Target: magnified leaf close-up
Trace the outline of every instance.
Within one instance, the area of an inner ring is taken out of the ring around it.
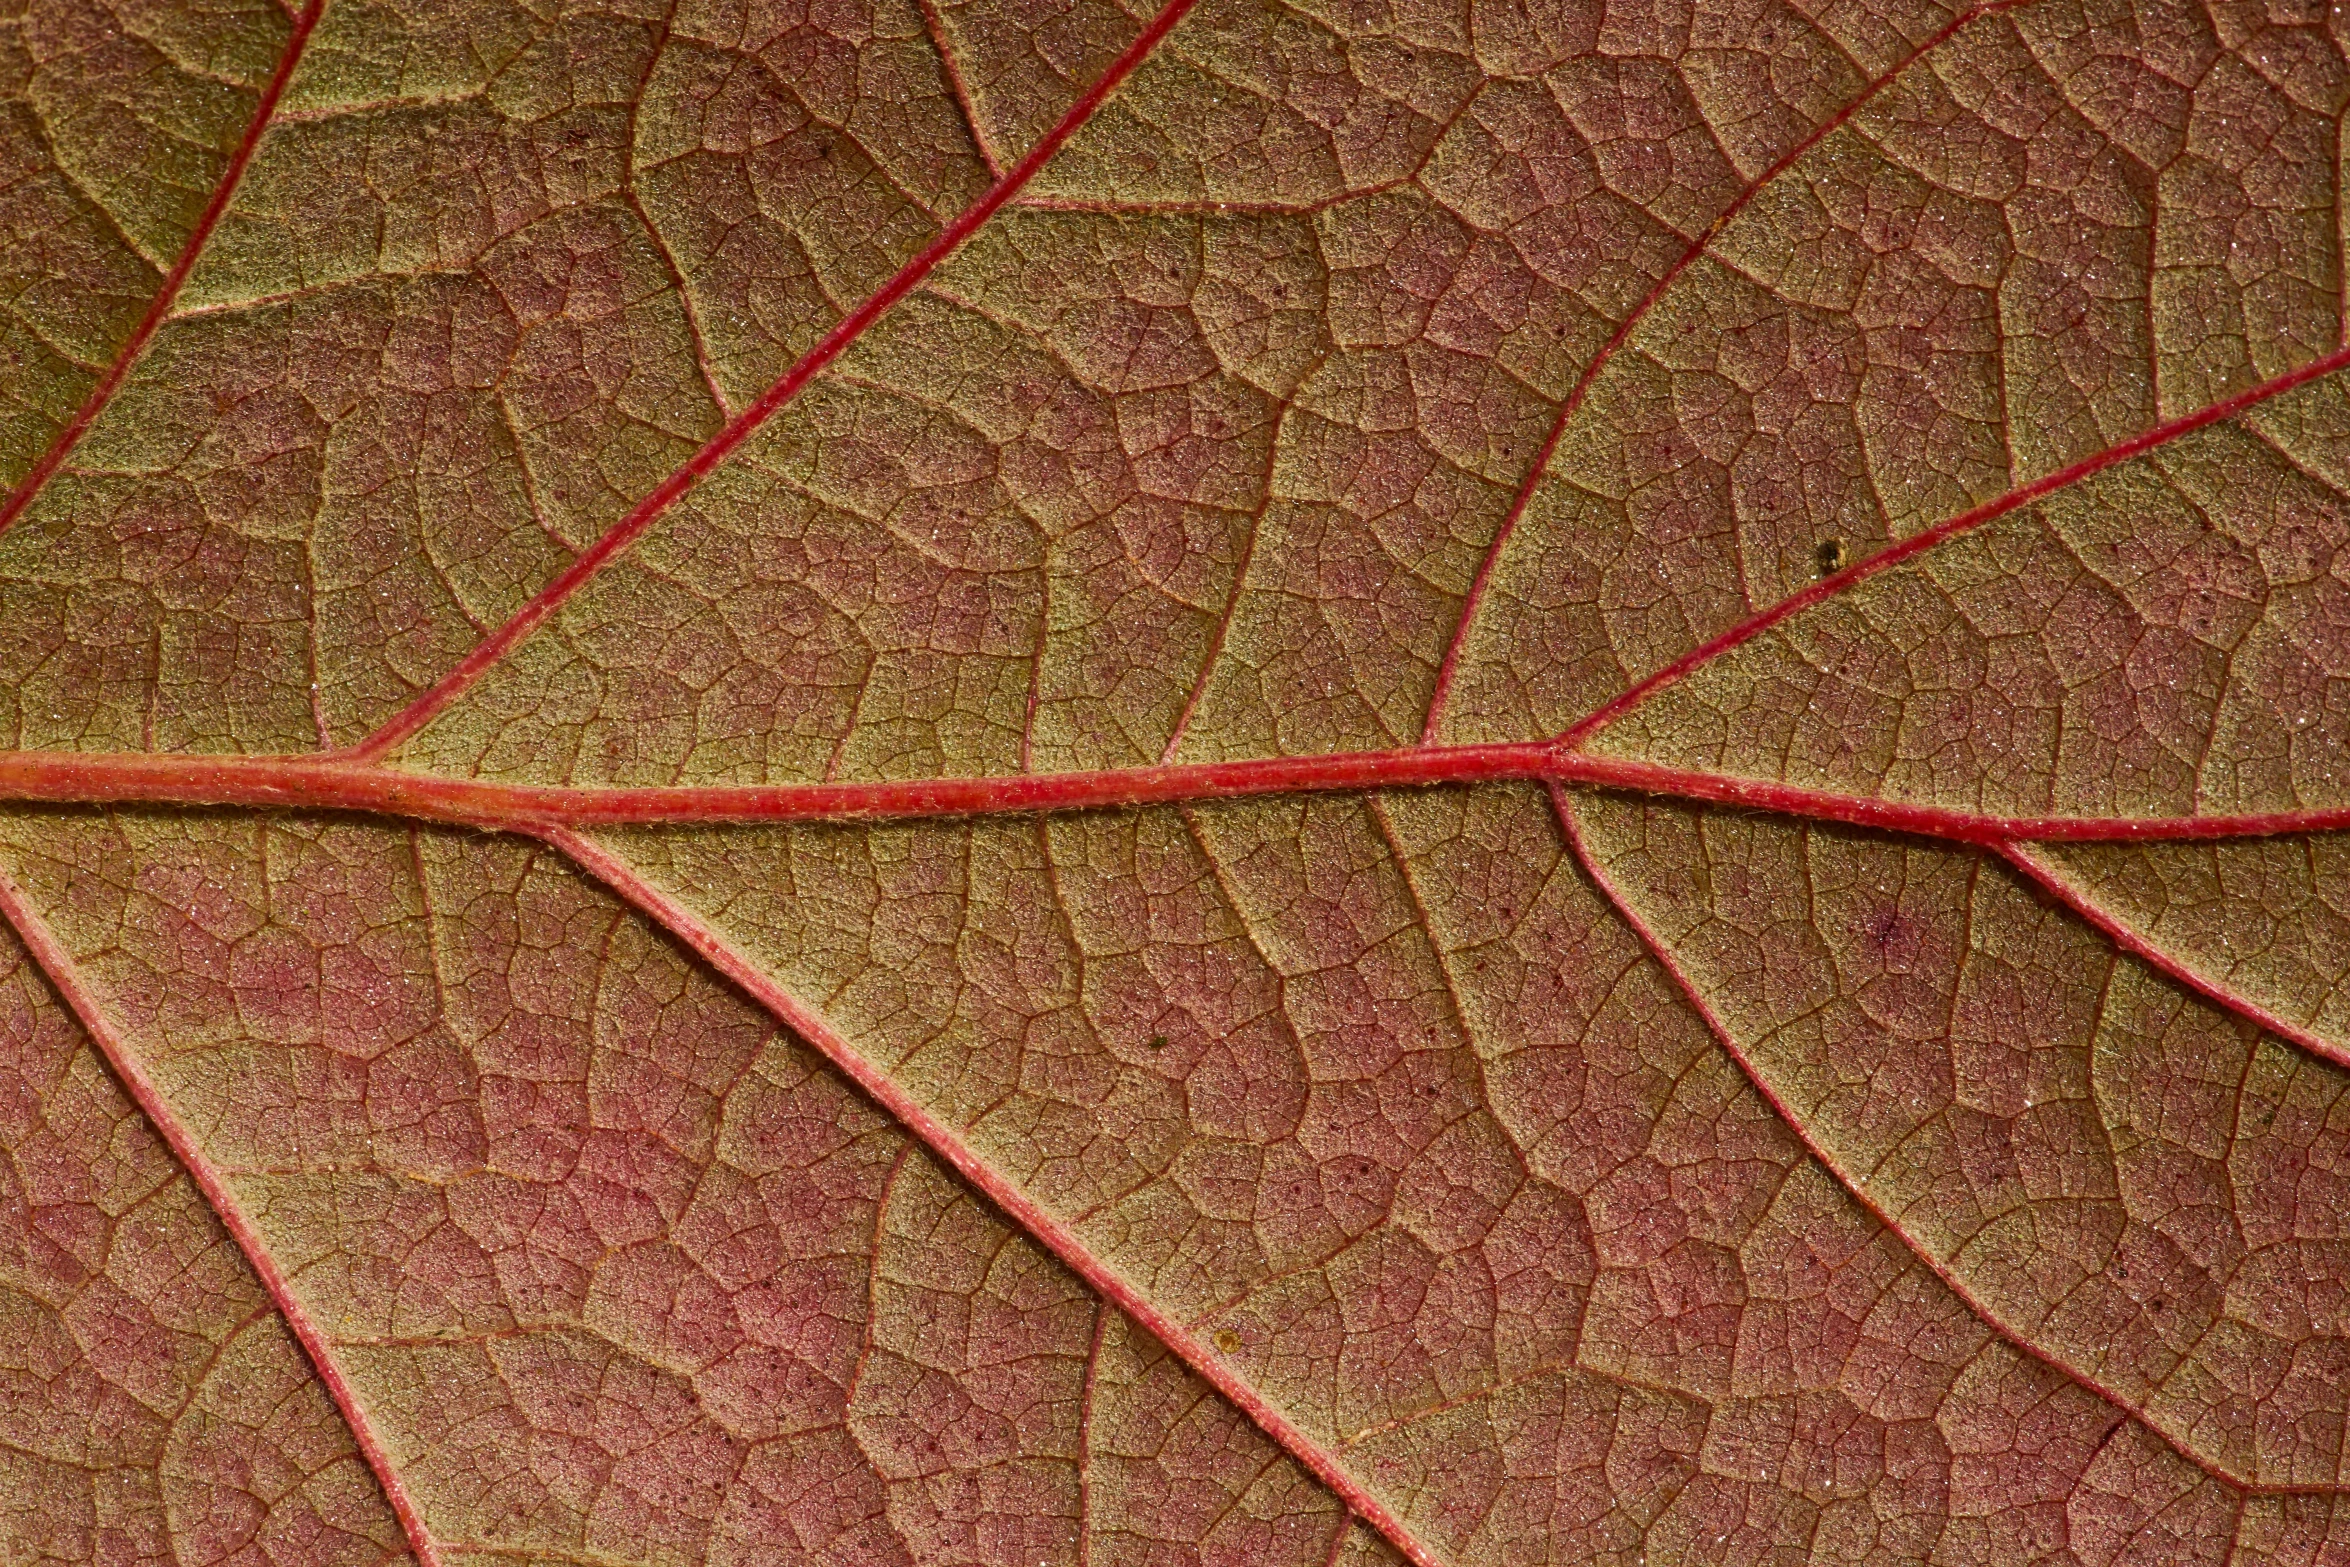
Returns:
[[[2350,18],[2308,0],[942,0],[12,0],[0,49],[0,1562],[108,1567],[1530,1567],[1534,1564],[2350,1565],[2350,272]]]

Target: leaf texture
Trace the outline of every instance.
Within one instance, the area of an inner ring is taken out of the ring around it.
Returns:
[[[13,940],[7,944],[4,1010],[9,1101],[4,1308],[5,1509],[0,1511],[0,1541],[11,1560],[33,1561],[385,1563],[410,1560],[399,1527],[338,1414],[222,1224],[110,1076],[106,1064]]]
[[[0,1375],[0,1555],[61,1563],[897,1564],[2330,1563],[2350,1554],[2350,1122],[2350,404],[2339,148],[2350,70],[2337,17],[2287,0],[1837,0],[723,4],[316,0],[307,8],[34,0],[7,17],[0,162],[0,941],[8,1322]]]

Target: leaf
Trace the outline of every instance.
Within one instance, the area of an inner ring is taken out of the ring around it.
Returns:
[[[1609,5],[974,4],[175,7],[46,0],[9,24],[0,343],[0,914],[6,915],[1,1555],[51,1561],[542,1563],[2328,1562],[2350,1538],[2343,1097],[2350,1084],[2350,797],[2350,419],[2337,154],[2350,77],[2331,15],[2291,4]]]

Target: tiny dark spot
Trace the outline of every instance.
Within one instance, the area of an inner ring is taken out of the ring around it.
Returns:
[[[1154,1050],[1166,1048],[1168,1041],[1166,1034],[1155,1034],[1148,1039],[1148,1046]]]
[[[1890,949],[1898,944],[1907,944],[1914,934],[1912,923],[1901,913],[1897,906],[1888,905],[1875,911],[1862,923],[1862,932],[1869,943],[1880,950]]]
[[[1831,537],[1820,541],[1816,547],[1815,558],[1815,580],[1825,578],[1843,569],[1846,563],[1846,550],[1844,541],[1840,538]]]

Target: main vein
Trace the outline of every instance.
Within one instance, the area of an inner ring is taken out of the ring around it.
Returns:
[[[2051,875],[2012,845],[2037,841],[2219,838],[2350,827],[2350,807],[2184,818],[2015,817],[1882,800],[1591,755],[1574,744],[1651,694],[1791,616],[1956,535],[2350,363],[2350,347],[2140,436],[1936,526],[1759,613],[1641,681],[1567,730],[1564,744],[1449,746],[1018,776],[817,784],[579,788],[431,777],[373,765],[443,710],[623,551],[1025,186],[1181,19],[1195,0],[1169,0],[1133,44],[1016,166],[734,420],[442,679],[344,757],[197,757],[138,754],[0,753],[0,799],[354,810],[532,833],[551,842],[703,954],[825,1053],[1023,1226],[1172,1348],[1416,1562],[1430,1559],[1388,1508],[1180,1324],[1167,1318],[811,1013],[579,829],[606,825],[954,817],[1205,801],[1281,792],[1378,789],[1516,779],[1619,788],[1958,840],[2000,851],[2048,886]],[[8,919],[228,1228],[321,1374],[423,1562],[436,1561],[433,1544],[316,1327],[187,1131],[87,995],[62,947],[1,878],[0,915]],[[324,3],[310,0],[212,198],[138,326],[59,436],[0,507],[0,530],[24,512],[106,407],[170,311],[255,152]],[[1440,670],[1427,728],[1433,737],[1464,637],[1500,554],[1592,380],[1670,285],[1749,198],[1899,73],[1879,78],[1745,190],[1624,321],[1571,393],[1476,578]],[[1969,9],[1909,57],[1916,57],[2004,1]]]
[[[2350,829],[2350,805],[2227,815],[2148,817],[2017,816],[1877,798],[1599,755],[1548,742],[1384,750],[1040,774],[768,785],[573,787],[421,774],[329,756],[198,756],[143,753],[0,752],[0,801],[241,807],[358,812],[523,832],[620,826],[963,818],[1217,801],[1269,794],[1375,790],[1527,779],[1624,790],[1997,847],[2010,842],[2139,842],[2220,839]]]

